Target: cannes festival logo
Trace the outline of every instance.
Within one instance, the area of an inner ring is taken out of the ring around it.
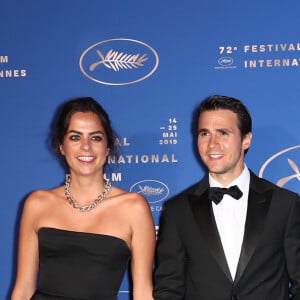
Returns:
[[[169,189],[167,185],[160,181],[154,180],[144,180],[138,182],[131,186],[130,191],[139,193],[143,195],[148,201],[150,203],[156,203],[162,201],[168,197],[169,193]]]
[[[276,180],[276,184],[281,187],[285,186],[286,184],[295,180],[300,181],[300,171],[298,166],[297,159],[299,156],[300,144],[292,147],[285,149],[275,154],[268,159],[263,165],[260,170],[259,175],[261,177],[263,177],[265,172],[269,169],[272,171],[275,167],[283,172],[280,177]],[[298,156],[297,154],[298,151]]]
[[[116,38],[102,41],[94,44],[86,49],[82,54],[79,61],[80,68],[82,72],[86,77],[95,82],[107,85],[129,85],[144,80],[152,75],[158,67],[159,61],[158,55],[154,48],[143,42],[137,40],[122,38]]]

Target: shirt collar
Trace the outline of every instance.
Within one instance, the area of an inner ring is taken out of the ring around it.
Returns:
[[[241,174],[234,180],[229,184],[227,186],[223,186],[222,184],[217,181],[209,174],[209,183],[210,187],[229,187],[235,185],[237,185],[242,191],[246,189],[249,186],[250,182],[250,172],[246,164],[244,164],[244,168]]]

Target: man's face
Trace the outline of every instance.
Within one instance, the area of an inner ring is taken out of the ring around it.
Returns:
[[[250,132],[242,139],[240,131],[238,127],[238,118],[236,114],[229,110],[223,109],[217,109],[219,110],[206,111],[201,114],[198,121],[198,151],[203,162],[207,167],[212,177],[222,184],[226,186],[239,176],[243,170],[244,166],[244,151],[250,147],[252,135]]]

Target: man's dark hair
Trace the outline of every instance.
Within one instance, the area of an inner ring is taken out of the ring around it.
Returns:
[[[236,114],[238,118],[238,127],[240,131],[242,140],[246,134],[252,132],[252,121],[251,116],[248,110],[244,104],[238,99],[231,97],[220,95],[213,95],[202,102],[198,108],[196,112],[196,118],[198,121],[202,112],[222,109],[229,110]]]

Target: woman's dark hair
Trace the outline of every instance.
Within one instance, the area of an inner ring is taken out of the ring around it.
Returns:
[[[98,117],[105,131],[107,137],[108,147],[110,150],[110,155],[119,155],[119,148],[115,142],[118,137],[115,131],[113,130],[109,116],[102,106],[95,100],[90,97],[80,97],[68,101],[64,103],[59,107],[52,129],[52,146],[56,153],[60,154],[60,145],[63,143],[64,137],[67,132],[70,122],[72,116],[77,112],[91,112],[95,113]]]

